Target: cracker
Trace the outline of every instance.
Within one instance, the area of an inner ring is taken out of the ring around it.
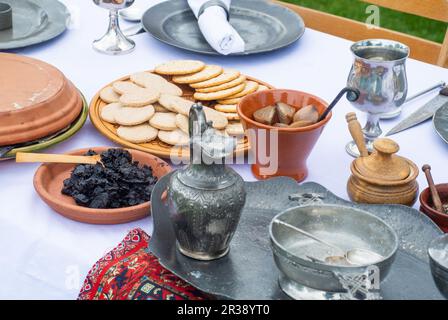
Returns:
[[[113,124],[116,123],[115,118],[116,113],[119,109],[123,108],[122,107],[121,103],[111,103],[101,108],[100,115],[101,119],[108,122]]]
[[[226,133],[231,136],[235,136],[244,135],[244,129],[242,124],[240,123],[229,123],[225,130],[226,130]]]
[[[126,126],[131,126],[141,124],[148,121],[152,118],[155,113],[154,107],[151,105],[139,108],[127,107],[123,107],[116,111],[115,116],[115,120],[118,124]]]
[[[231,105],[224,105],[218,104],[214,106],[215,110],[220,111],[218,112],[231,113],[236,113],[237,111],[237,106],[235,104]]]
[[[168,81],[164,78],[158,75],[152,73],[146,72],[141,72],[131,75],[131,80],[140,86],[158,91],[162,94],[166,94],[178,96],[182,96],[183,94],[182,89]]]
[[[158,134],[158,137],[161,141],[170,145],[188,145],[189,143],[189,135],[188,135],[181,130],[179,129],[175,129],[177,130],[169,131],[164,131],[160,130]]]
[[[213,128],[218,129],[223,129],[228,125],[228,121],[227,119],[222,113],[215,110],[211,108],[207,107],[204,106],[203,109],[206,116],[207,121],[212,121],[212,124]]]
[[[219,91],[234,87],[243,83],[246,81],[246,77],[242,75],[235,79],[229,82],[219,85],[211,87],[199,89],[196,89],[196,92],[206,93]]]
[[[101,90],[99,95],[102,100],[107,103],[114,103],[119,102],[120,96],[120,95],[115,92],[112,86],[107,86],[109,87],[106,87]]]
[[[144,143],[149,142],[157,138],[158,130],[150,126],[150,125],[146,123],[141,125],[133,126],[120,126],[117,130],[117,135],[123,139],[133,143]]]
[[[176,124],[178,128],[184,132],[184,133],[189,134],[189,118],[186,116],[182,114],[177,114],[176,117]]]
[[[175,76],[171,79],[174,83],[185,84],[190,84],[192,83],[199,82],[207,80],[214,78],[218,76],[223,73],[223,68],[219,66],[215,65],[206,65],[201,71],[193,74],[181,76]]]
[[[232,98],[234,99],[228,99],[220,100],[216,101],[220,104],[229,105],[235,104],[235,105],[239,103],[242,99],[243,98]]]
[[[259,85],[257,82],[251,81],[246,81],[246,85],[244,89],[240,92],[236,94],[229,97],[227,98],[229,99],[233,99],[240,98],[255,92],[258,89]]]
[[[112,84],[114,91],[121,95],[130,92],[138,91],[143,88],[137,85],[132,82],[128,81],[117,81]]]
[[[220,91],[209,93],[202,93],[196,92],[194,95],[194,99],[206,101],[217,100],[226,98],[234,95],[239,93],[239,92],[243,91],[246,86],[247,85],[243,83],[235,87]]]
[[[229,120],[239,120],[240,118],[238,114],[236,113],[221,113]]]
[[[150,120],[149,124],[155,128],[162,130],[169,131],[177,129],[176,120],[176,113],[175,113],[169,112],[171,113],[155,113],[153,117]]]
[[[159,99],[159,103],[164,107],[170,111],[182,114],[188,116],[191,106],[195,103],[191,101],[180,97],[162,94],[160,98]]]
[[[155,73],[166,75],[184,75],[189,74],[196,73],[204,69],[205,65],[202,61],[194,60],[173,60],[161,64],[155,67]]]
[[[148,89],[141,89],[133,92],[128,92],[121,96],[119,101],[125,106],[132,107],[143,107],[158,101],[160,94],[159,92]]]
[[[170,111],[158,103],[154,103],[153,105],[155,110],[155,112],[170,112]]]
[[[225,69],[222,74],[218,76],[205,81],[198,82],[190,84],[191,87],[195,89],[203,88],[207,88],[221,85],[222,84],[230,82],[240,77],[240,72],[236,70],[230,69]]]

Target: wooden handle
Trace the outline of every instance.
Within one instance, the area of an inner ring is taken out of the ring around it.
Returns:
[[[351,135],[359,150],[361,157],[365,157],[369,155],[365,142],[364,135],[360,124],[355,113],[351,112],[346,115],[346,118],[348,125],[349,130]]]
[[[436,210],[442,213],[444,213],[442,203],[435,185],[431,174],[431,167],[427,164],[425,164],[422,168],[422,169],[426,176],[427,181],[429,186],[432,199],[434,206]]]
[[[27,153],[18,152],[16,155],[16,162],[20,163],[29,162],[57,163],[83,164],[96,164],[99,160],[99,158],[94,156],[78,156],[58,154]]]

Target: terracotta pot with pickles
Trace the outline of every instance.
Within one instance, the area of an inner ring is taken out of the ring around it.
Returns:
[[[417,198],[419,188],[416,179],[419,173],[417,166],[410,160],[395,154],[399,151],[399,145],[391,139],[384,138],[375,140],[374,145],[374,152],[369,155],[363,143],[362,134],[355,115],[352,113],[346,116],[349,123],[349,128],[360,151],[361,156],[353,161],[350,168],[352,174],[349,179],[347,186],[349,196],[352,201],[361,203],[378,204],[399,204],[411,206],[414,204]]]

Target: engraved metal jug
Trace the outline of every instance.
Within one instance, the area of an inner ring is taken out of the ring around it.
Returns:
[[[177,238],[177,246],[179,251],[186,256],[199,260],[213,260],[225,256],[229,250],[229,245],[238,225],[242,209],[245,203],[246,196],[243,179],[232,169],[226,166],[224,159],[229,155],[233,154],[235,147],[235,139],[221,135],[211,127],[211,123],[207,121],[202,105],[194,104],[190,111],[189,125],[190,141],[190,164],[184,169],[174,172],[170,179],[167,191],[167,198],[170,218]]]

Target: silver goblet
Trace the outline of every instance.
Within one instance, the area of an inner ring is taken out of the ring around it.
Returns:
[[[406,60],[409,55],[409,48],[405,45],[395,41],[378,39],[364,40],[352,45],[351,50],[354,56],[354,61],[348,78],[347,85],[352,88],[359,90],[361,96],[355,101],[351,101],[352,105],[361,111],[368,113],[367,123],[363,130],[366,140],[367,149],[371,152],[373,149],[373,141],[381,135],[382,131],[379,124],[381,114],[395,111],[405,102],[408,89],[406,71]],[[354,157],[359,156],[359,151],[355,144],[352,140],[346,147],[347,152]]]
[[[135,47],[135,43],[123,34],[119,26],[118,11],[131,6],[134,2],[134,0],[92,0],[96,5],[109,10],[109,26],[105,35],[101,38],[93,42],[93,48],[102,53],[113,55],[123,54],[131,52]]]

